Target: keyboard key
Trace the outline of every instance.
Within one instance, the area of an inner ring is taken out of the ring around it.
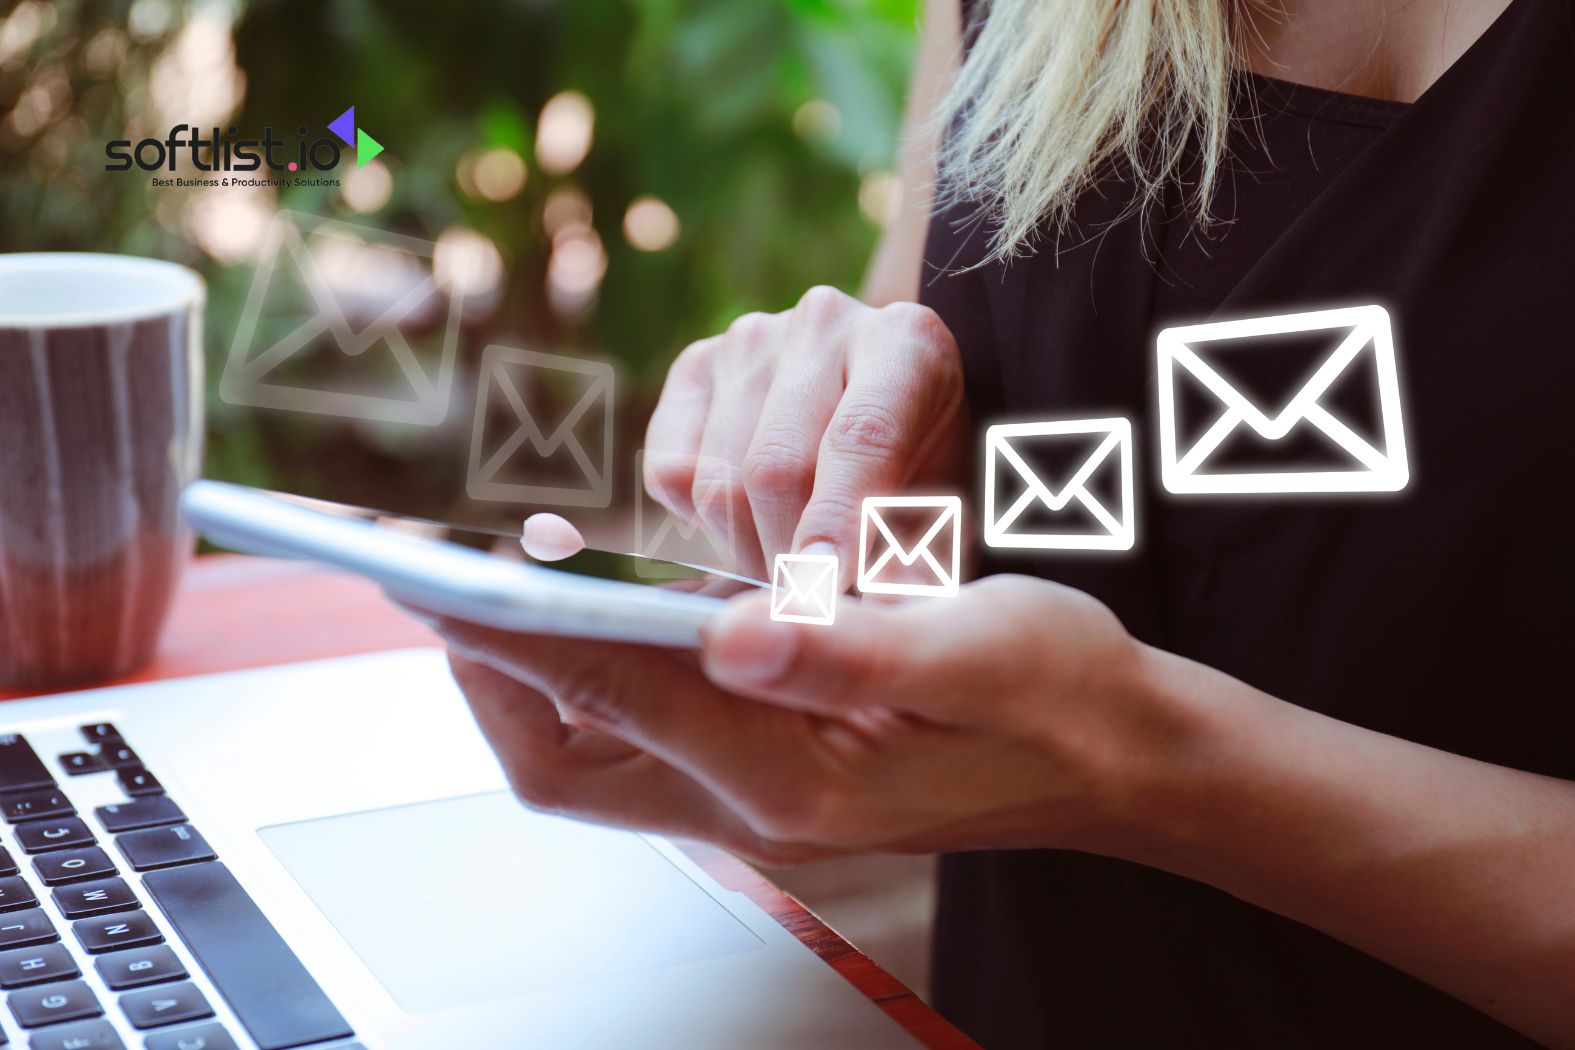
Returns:
[[[72,752],[61,754],[58,759],[62,767],[69,776],[78,776],[103,771],[106,767],[100,759],[97,754],[86,752]]]
[[[138,901],[130,887],[121,878],[107,878],[57,887],[51,891],[56,905],[67,919],[73,919],[130,909],[138,906]]]
[[[80,731],[85,739],[91,744],[98,745],[122,742],[122,737],[118,729],[112,723],[97,723],[81,726]]]
[[[17,842],[26,852],[34,854],[54,850],[91,845],[95,842],[94,835],[82,820],[75,816],[56,819],[35,821],[19,826],[16,831]]]
[[[145,911],[139,910],[84,919],[74,923],[73,930],[84,949],[93,954],[161,943],[165,939]]]
[[[28,1050],[125,1050],[125,1044],[107,1021],[100,1019],[47,1029],[32,1035]]]
[[[98,750],[98,757],[103,765],[111,769],[118,769],[143,766],[142,761],[135,751],[128,745],[122,742],[117,744],[106,744]]]
[[[129,993],[120,997],[120,1005],[131,1024],[139,1030],[163,1025],[212,1017],[213,1011],[205,998],[195,985],[188,981],[139,992]]]
[[[38,902],[36,896],[25,880],[20,877],[0,878],[0,911],[8,911],[36,907]]]
[[[163,794],[164,788],[153,774],[139,766],[116,769],[116,776],[124,792],[133,798]]]
[[[74,815],[75,809],[63,793],[55,788],[41,789],[0,795],[0,816],[8,823],[15,824],[27,821],[52,817]]]
[[[32,946],[57,941],[59,937],[46,913],[40,907],[27,910],[0,915],[0,949]]]
[[[40,986],[10,993],[8,1003],[21,1026],[28,1028],[100,1016],[103,1011],[89,986],[83,981],[78,980]]]
[[[22,736],[15,734],[0,734],[0,792],[9,792],[27,789],[53,786],[54,778],[29,742]]]
[[[352,1035],[350,1027],[278,932],[224,865],[216,862],[156,870],[144,876],[143,887],[156,901],[254,1041],[264,1050],[277,1050]]]
[[[94,846],[45,854],[36,858],[33,863],[38,876],[46,885],[53,886],[68,882],[92,878],[100,878],[116,874],[118,869],[101,848]]]
[[[186,817],[183,811],[168,797],[160,795],[134,799],[130,802],[98,807],[95,811],[97,818],[107,831],[113,833],[184,822]]]
[[[8,850],[0,847],[0,877],[9,876],[19,874],[19,868],[15,861],[11,856]]]
[[[215,859],[215,855],[202,836],[189,823],[174,826],[124,833],[116,838],[116,844],[131,866],[138,871]]]
[[[68,949],[60,944],[49,944],[37,948],[17,949],[0,952],[0,988],[12,989],[43,982],[79,977],[79,970]]]
[[[95,966],[107,986],[116,991],[172,980],[188,978],[188,973],[174,952],[164,944],[112,952],[95,959]]]
[[[148,1036],[145,1044],[146,1050],[238,1050],[238,1045],[220,1023],[209,1023],[155,1033]],[[337,1045],[333,1050],[348,1050]]]

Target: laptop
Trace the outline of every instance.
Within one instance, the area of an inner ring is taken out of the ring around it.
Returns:
[[[531,812],[516,802],[437,650],[421,649],[7,702],[0,715],[0,990],[7,1002],[0,1024],[10,1044],[50,1050],[285,1048],[408,1050],[439,1048],[891,1048],[917,1045],[907,1033],[742,894],[723,888],[673,845],[656,837],[605,829]]]

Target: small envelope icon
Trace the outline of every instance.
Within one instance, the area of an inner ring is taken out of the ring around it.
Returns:
[[[662,564],[669,562],[720,570],[730,574],[737,571],[734,506],[729,485],[737,472],[730,462],[722,458],[647,450],[636,452],[635,474],[637,486],[635,496],[636,574],[644,578],[662,578],[674,575]],[[652,461],[685,477],[697,476],[713,479],[687,494],[695,507],[697,520],[686,522],[663,507],[649,508],[647,497],[667,504],[686,500],[669,500],[658,487],[657,474],[650,474],[645,467]],[[722,535],[714,535],[701,522],[722,522]]]
[[[1089,550],[1130,550],[1135,542],[1132,428],[1127,418],[1115,418],[1000,424],[989,427],[986,434],[984,493],[985,497],[985,544],[998,548]],[[1084,453],[1062,478],[1045,479],[1029,462],[1033,449],[1041,442]],[[1110,470],[1120,471],[1115,483],[1100,490],[1116,495],[1097,496],[1095,485]],[[1031,527],[1019,523],[1033,509],[1042,523]],[[1013,499],[1001,498],[1002,491],[1021,490]],[[1058,516],[1068,524],[1064,527],[1042,521],[1056,522]],[[1116,502],[1114,511],[1105,503]]]
[[[493,345],[483,350],[467,474],[467,492],[472,498],[491,501],[550,504],[581,507],[607,507],[611,501],[611,463],[613,452],[614,382],[611,364]],[[576,395],[566,399],[569,409],[558,419],[545,426],[534,417],[523,393],[532,375],[543,376],[550,372],[572,376]],[[527,447],[534,467],[545,470],[558,460],[568,459],[574,483],[567,485],[503,480],[500,475]],[[509,425],[501,430],[487,426],[499,401]],[[586,447],[589,442],[597,451],[595,457]]]
[[[464,299],[458,288],[445,288],[433,269],[434,243],[284,211],[272,223],[219,384],[220,397],[231,404],[431,427],[443,421],[448,411]],[[430,332],[422,352],[411,342],[415,330]],[[316,366],[305,377],[296,374],[302,365]]]
[[[838,594],[838,560],[836,555],[778,554],[774,559],[770,616],[772,620],[821,625],[833,625]]]
[[[1162,480],[1166,489],[1177,494],[1360,492],[1398,491],[1407,485],[1409,474],[1390,317],[1381,306],[1366,306],[1168,328],[1159,334],[1157,382]],[[1239,361],[1297,334],[1326,337],[1308,377],[1296,385],[1291,396],[1267,405],[1255,403],[1222,373],[1227,359]],[[1320,436],[1344,452],[1339,469],[1226,470],[1212,455],[1244,426],[1269,444],[1293,436]],[[1330,391],[1357,373],[1377,394],[1379,436],[1375,444],[1334,413]],[[1178,397],[1184,383],[1199,389],[1218,416],[1197,438],[1183,442],[1178,435]]]
[[[955,496],[909,496],[905,497],[866,497],[862,505],[857,586],[862,593],[955,597],[960,588],[961,524],[961,499]],[[915,509],[931,512],[918,540],[905,545],[888,519],[887,511]],[[912,575],[882,580],[882,573],[894,560],[901,570],[912,570]],[[943,546],[943,537],[950,528],[949,540],[939,558],[933,549]]]

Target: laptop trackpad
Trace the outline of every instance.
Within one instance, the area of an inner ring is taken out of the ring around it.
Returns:
[[[753,933],[642,838],[530,813],[505,791],[338,816],[260,829],[258,834],[403,1009],[422,1012],[757,948],[762,944]]]

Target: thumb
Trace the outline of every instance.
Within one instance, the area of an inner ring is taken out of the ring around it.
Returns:
[[[771,620],[768,594],[737,598],[704,630],[702,662],[706,675],[717,685],[734,693],[818,713],[846,714],[850,709],[878,706],[938,719],[945,695],[926,671],[933,661],[933,646],[918,652],[912,641],[927,611],[922,603],[888,604],[839,599],[834,627]]]

